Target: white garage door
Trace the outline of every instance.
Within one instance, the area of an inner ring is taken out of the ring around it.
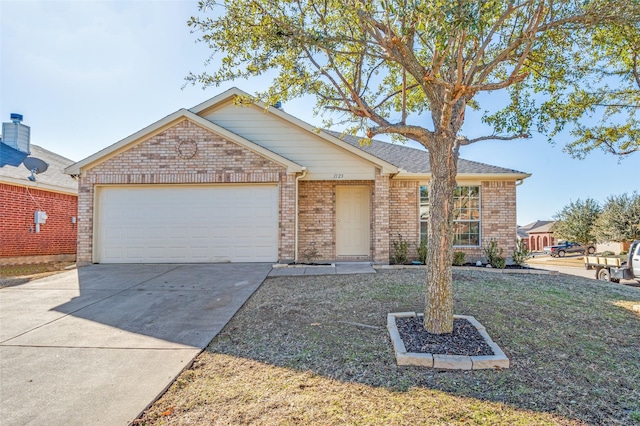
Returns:
[[[95,231],[96,241],[96,260],[101,263],[185,263],[208,262],[273,262],[277,260],[278,232],[278,189],[276,185],[252,186],[235,185],[213,186],[155,186],[104,187],[99,190]]]

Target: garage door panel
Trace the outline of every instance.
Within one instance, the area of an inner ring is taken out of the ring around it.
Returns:
[[[97,245],[96,254],[99,262],[116,263],[171,262],[175,263],[231,261],[240,262],[269,262],[277,260],[278,208],[278,186],[207,186],[195,187],[157,186],[118,187],[101,187],[98,203],[99,215],[95,230]]]

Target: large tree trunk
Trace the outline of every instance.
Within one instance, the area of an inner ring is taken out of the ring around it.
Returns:
[[[447,140],[442,140],[434,144],[429,152],[431,172],[431,179],[429,183],[429,208],[427,265],[426,304],[424,319],[424,325],[427,332],[438,334],[452,333],[453,329],[453,304],[452,271],[453,249],[452,243],[453,233],[453,194],[456,184],[457,165],[458,155],[453,149],[453,141]]]

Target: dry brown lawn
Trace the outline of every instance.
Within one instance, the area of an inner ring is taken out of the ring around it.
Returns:
[[[369,275],[286,277],[268,279],[170,389],[135,422],[146,425],[309,425],[424,425],[580,425],[584,424],[625,425],[640,424],[640,315],[632,306],[640,303],[640,289],[564,275],[534,275],[496,274],[481,270],[457,270],[454,274],[455,312],[475,316],[512,361],[510,370],[449,371],[397,366],[385,326],[387,312],[423,311],[424,270],[385,270]]]

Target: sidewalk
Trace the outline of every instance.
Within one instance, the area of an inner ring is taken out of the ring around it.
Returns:
[[[314,275],[328,275],[351,274],[372,273],[376,273],[370,262],[338,262],[327,265],[306,265],[302,264],[290,265],[283,265],[279,264],[273,265],[272,270],[269,274],[268,277],[291,276]]]

